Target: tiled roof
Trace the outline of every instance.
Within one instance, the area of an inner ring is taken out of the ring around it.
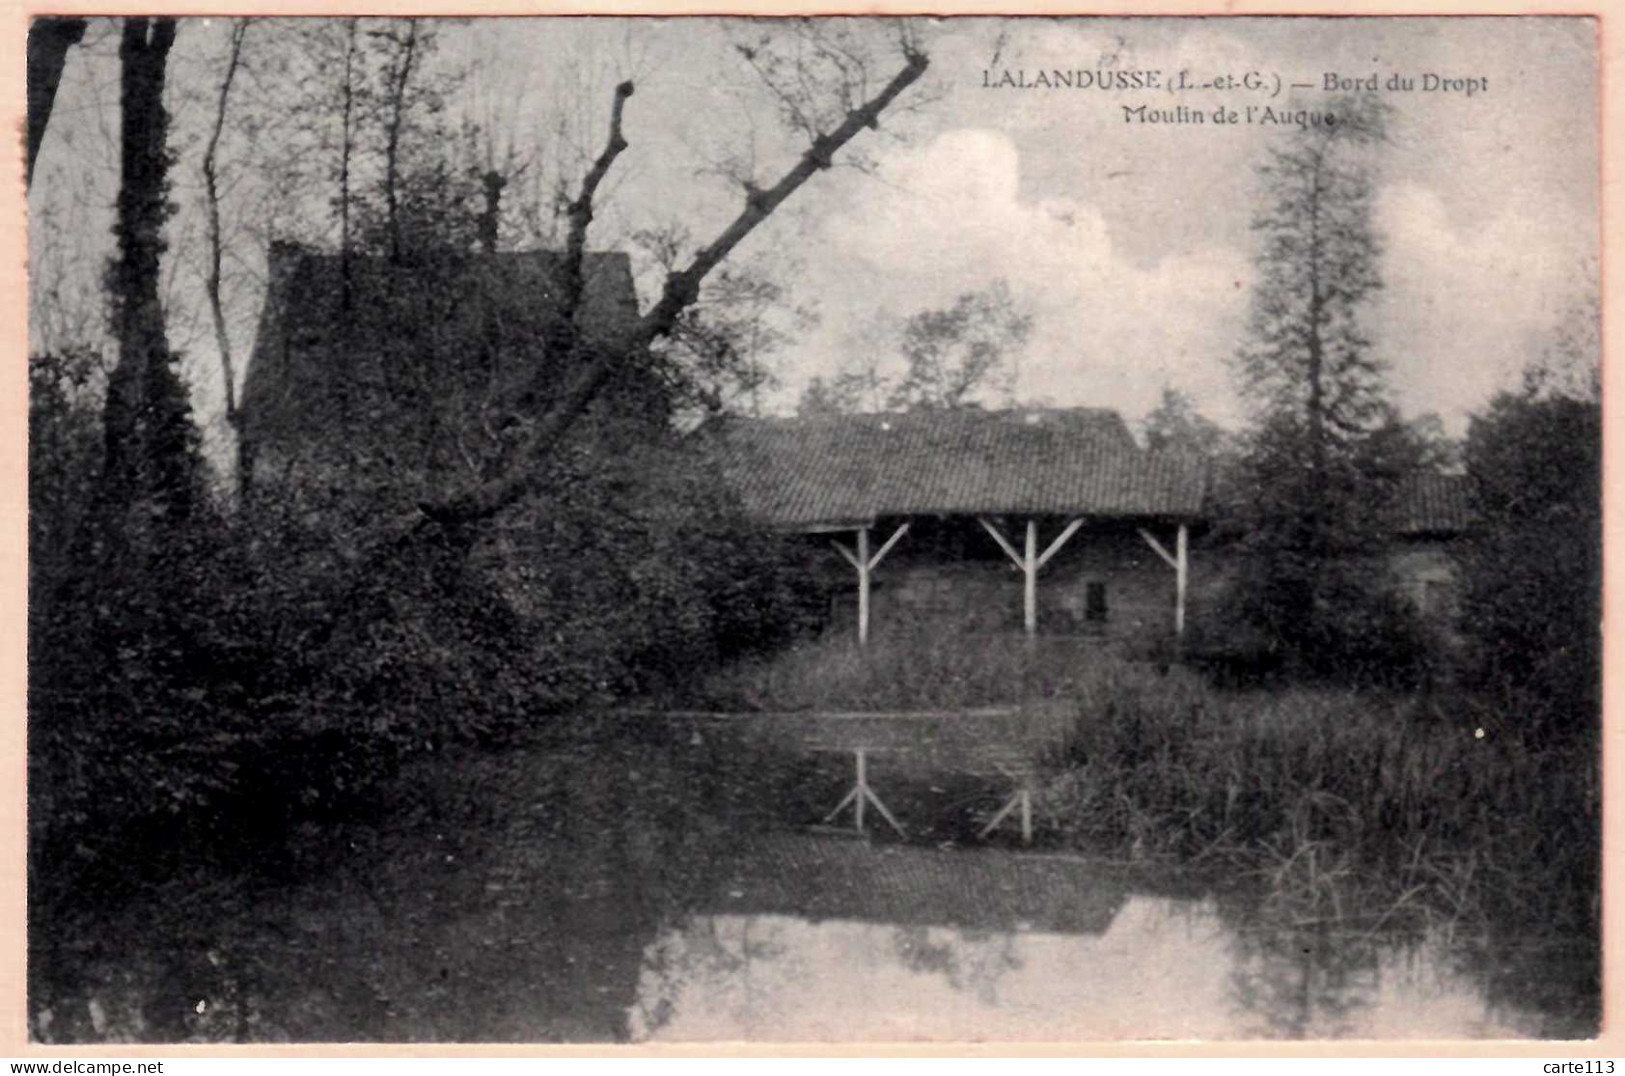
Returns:
[[[752,515],[779,527],[796,528],[867,522],[883,515],[1008,513],[1124,517],[1197,517],[1203,504],[1203,465],[1191,456],[1141,451],[1117,412],[1097,407],[1025,411],[942,410],[787,419],[724,419],[706,430],[720,442],[724,473]]]
[[[1396,500],[1395,532],[1402,536],[1417,537],[1432,535],[1460,534],[1468,529],[1474,521],[1470,502],[1468,479],[1465,475],[1449,475],[1438,473],[1416,473],[1402,480]]]

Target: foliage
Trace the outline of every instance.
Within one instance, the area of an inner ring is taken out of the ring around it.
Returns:
[[[1002,706],[1049,700],[1074,700],[1097,687],[1103,666],[1098,644],[1061,637],[1042,637],[1033,642],[1018,634],[959,634],[924,629],[913,632],[888,632],[860,648],[850,634],[836,633],[801,641],[784,650],[729,666],[678,698],[681,703],[730,710],[897,710]]]
[[[1265,876],[1275,897],[1299,920],[1387,923],[1431,917],[1517,934],[1538,923],[1583,945],[1595,937],[1600,862],[1599,773],[1588,750],[1542,750],[1514,715],[1499,712],[1483,697],[1458,693],[1426,701],[1377,693],[1305,688],[1241,693],[1218,693],[1190,676],[1151,677],[1121,670],[1095,695],[1078,700],[1073,737],[1052,761],[1056,776],[1041,800],[1041,815],[1058,840],[1135,857],[1223,861]]]
[[[951,409],[975,405],[977,394],[993,391],[1008,399],[1014,395],[1016,372],[1005,360],[1024,346],[1032,330],[1033,317],[1015,301],[1006,282],[1000,279],[983,291],[963,293],[947,308],[922,310],[905,320],[899,348],[907,366],[903,377],[893,389],[888,404],[897,409]]]
[[[794,263],[771,271],[761,259],[719,267],[705,282],[694,304],[682,313],[671,334],[656,347],[651,357],[669,386],[677,412],[709,414],[735,409],[760,417],[762,393],[779,385],[771,363],[799,334],[818,323],[816,309],[795,303],[791,290],[782,280],[796,271]],[[686,228],[644,229],[632,237],[667,273],[677,269],[681,260],[692,254],[693,240]]]
[[[1227,449],[1228,436],[1224,428],[1202,415],[1185,393],[1170,386],[1164,386],[1158,406],[1143,419],[1142,432],[1146,448],[1152,451],[1178,451],[1211,460]]]
[[[1477,525],[1463,561],[1463,623],[1476,645],[1477,679],[1525,711],[1534,737],[1595,743],[1601,702],[1602,494],[1602,413],[1598,400],[1542,393],[1530,385],[1523,392],[1499,394],[1470,424],[1466,453]]]
[[[1379,284],[1380,244],[1371,221],[1373,183],[1366,153],[1383,138],[1384,110],[1375,103],[1350,101],[1337,108],[1338,124],[1301,130],[1285,145],[1272,146],[1259,171],[1266,199],[1253,224],[1261,238],[1247,342],[1236,356],[1235,370],[1257,417],[1247,436],[1224,523],[1242,553],[1234,613],[1300,671],[1318,676],[1368,678],[1406,672],[1407,659],[1420,654],[1418,625],[1373,569],[1384,549],[1397,484],[1410,462],[1397,449],[1410,442],[1388,429],[1398,421],[1384,394],[1383,368],[1361,326],[1361,314]]]

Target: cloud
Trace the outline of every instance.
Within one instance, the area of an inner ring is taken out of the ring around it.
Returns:
[[[1010,137],[992,129],[960,128],[888,157],[877,180],[819,224],[818,244],[842,254],[833,270],[818,271],[807,283],[820,294],[826,324],[839,325],[884,310],[899,318],[1003,278],[1036,315],[1034,334],[1021,359],[1021,395],[1066,404],[1111,405],[1134,417],[1153,406],[1164,383],[1184,388],[1219,418],[1235,417],[1225,360],[1236,346],[1252,271],[1243,254],[1208,246],[1164,257],[1149,267],[1140,266],[1114,247],[1106,219],[1094,204],[1068,198],[1030,199],[1022,194],[1020,154]],[[800,377],[835,372],[846,361],[849,336],[830,331],[805,341]]]
[[[1464,417],[1464,401],[1475,405],[1498,389],[1510,385],[1583,290],[1584,264],[1572,253],[1585,247],[1554,236],[1551,217],[1512,205],[1468,227],[1457,225],[1445,200],[1429,188],[1407,182],[1386,187],[1376,203],[1376,223],[1385,239],[1385,291],[1372,311],[1380,349],[1392,361],[1394,386],[1411,411],[1438,410],[1458,428]]]

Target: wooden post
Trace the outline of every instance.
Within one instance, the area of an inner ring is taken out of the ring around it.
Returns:
[[[1154,536],[1144,528],[1138,528],[1138,532],[1146,543],[1176,572],[1176,600],[1175,619],[1176,641],[1182,645],[1184,632],[1186,596],[1188,579],[1188,525],[1180,524],[1177,531],[1176,552],[1171,555]]]
[[[1025,554],[1023,568],[1025,574],[1024,587],[1024,626],[1026,634],[1030,639],[1036,637],[1037,621],[1037,605],[1036,588],[1038,567],[1037,562],[1037,533],[1038,525],[1036,519],[1028,519],[1026,528]]]
[[[1083,525],[1083,518],[1072,519],[1040,556],[1037,549],[1038,525],[1036,518],[1028,520],[1026,528],[1025,552],[1018,552],[991,520],[986,517],[976,517],[983,527],[1024,574],[1024,627],[1028,638],[1036,638],[1037,616],[1036,586],[1038,573],[1060,550],[1064,545]]]
[[[1185,628],[1185,616],[1188,574],[1188,526],[1182,523],[1178,527],[1176,550],[1176,614],[1175,619],[1176,639],[1182,646]]]
[[[858,832],[863,832],[865,827],[865,816],[866,802],[868,798],[868,788],[866,764],[866,750],[860,747],[855,750],[856,762],[856,786],[859,791],[855,803],[855,825]]]
[[[857,533],[857,562],[859,581],[858,635],[860,646],[866,645],[868,633],[870,610],[870,577],[871,569],[869,553],[869,532],[867,527],[860,527]],[[859,824],[858,828],[861,830],[862,807],[861,800],[858,808]],[[859,767],[861,773],[862,764],[860,755]]]
[[[908,532],[909,524],[903,523],[872,557],[869,552],[869,527],[857,527],[857,549],[856,553],[832,539],[831,544],[857,570],[859,581],[858,634],[860,646],[865,645],[868,635],[871,581],[873,571],[892,548]]]

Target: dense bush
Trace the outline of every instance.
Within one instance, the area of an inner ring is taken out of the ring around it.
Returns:
[[[275,865],[303,821],[400,808],[412,789],[386,784],[404,759],[458,742],[500,740],[542,723],[569,722],[571,708],[702,669],[722,653],[774,646],[820,605],[789,547],[744,525],[681,437],[630,445],[606,464],[583,451],[559,465],[558,496],[523,504],[499,525],[469,534],[426,525],[382,546],[387,533],[362,496],[324,513],[263,483],[250,504],[230,510],[207,504],[182,519],[112,507],[98,497],[101,436],[95,392],[76,390],[61,361],[38,364],[31,422],[30,860],[37,912],[112,901],[110,886],[131,884],[135,864],[160,879],[187,862]]]
[[[1474,643],[1477,682],[1521,712],[1536,742],[1581,738],[1594,743],[1601,706],[1602,472],[1601,405],[1594,399],[1541,393],[1532,389],[1500,395],[1470,425],[1466,456],[1477,523],[1463,560],[1463,627]]]

